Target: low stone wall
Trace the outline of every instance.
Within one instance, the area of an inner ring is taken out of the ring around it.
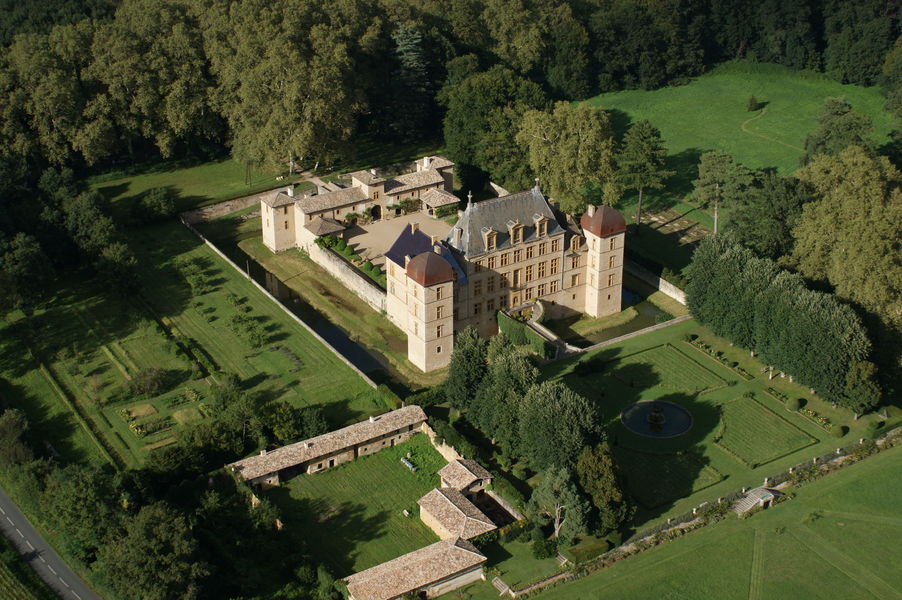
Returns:
[[[426,423],[421,426],[421,431],[426,434],[435,449],[446,461],[450,462],[459,460],[463,460],[463,457],[457,452],[455,448],[444,443],[438,443],[436,434],[432,428]]]
[[[321,248],[314,244],[310,244],[308,253],[311,259],[329,273],[341,284],[363,300],[375,310],[381,312],[386,311],[386,292],[373,282],[369,278],[329,250]]]
[[[638,279],[654,287],[683,305],[687,305],[686,293],[681,289],[634,262],[625,258],[624,263],[625,270]]]
[[[629,339],[678,324],[692,319],[692,315],[685,315],[680,317],[633,332],[607,340],[591,346],[579,350],[584,353],[604,347],[616,344]]]
[[[373,389],[377,388],[377,384],[358,368],[336,349],[323,338],[306,323],[286,307],[265,288],[252,278],[247,275],[244,271],[222,252],[195,228],[182,218],[182,223],[191,231],[196,235],[221,258],[234,269],[240,273],[268,298],[278,306],[292,319],[303,327],[313,336],[363,379]]]
[[[525,516],[503,498],[492,490],[486,490],[486,493],[496,501],[501,506],[517,521],[525,519]]]

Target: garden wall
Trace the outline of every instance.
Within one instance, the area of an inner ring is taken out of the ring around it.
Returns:
[[[421,430],[425,433],[436,450],[446,461],[450,462],[459,460],[463,460],[463,458],[454,447],[446,444],[437,442],[437,435],[433,429],[426,423],[421,426]]]
[[[382,312],[386,310],[386,292],[374,283],[370,279],[329,250],[322,248],[315,244],[310,244],[308,251],[310,258],[325,270],[343,285],[377,311]]]
[[[624,264],[625,270],[640,280],[654,287],[668,296],[680,303],[686,306],[686,293],[681,289],[629,259],[624,259]]]

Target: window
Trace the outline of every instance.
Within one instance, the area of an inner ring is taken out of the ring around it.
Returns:
[[[547,221],[543,220],[537,224],[537,234],[538,236],[542,236],[546,235],[547,231]]]
[[[558,239],[553,239],[551,242],[551,251],[552,253],[557,252],[560,250],[560,238],[556,238]]]
[[[614,274],[609,274],[608,277],[608,284],[606,285],[610,286],[614,285],[614,282],[615,278]]]
[[[418,323],[414,321],[414,325],[413,329],[414,335],[418,335]]]
[[[513,295],[511,299],[512,306],[518,306],[519,304],[519,295]]]
[[[473,314],[478,316],[481,312],[482,304],[483,303],[479,302],[478,303],[474,303],[473,308]]]
[[[284,229],[288,230],[288,221],[286,221],[288,220],[284,221]]]
[[[487,312],[494,312],[495,304],[495,303],[494,299],[490,299],[486,301],[486,308]]]
[[[552,259],[550,265],[550,273],[553,275],[558,273],[559,269],[559,259]]]
[[[615,249],[615,238],[611,238],[609,242],[609,250],[611,250]]]
[[[393,277],[395,276],[395,267],[394,263],[390,263],[389,268],[390,275]]]
[[[503,253],[501,256],[500,265],[503,266],[507,266],[509,261],[509,253]]]
[[[538,278],[542,278],[545,277],[546,273],[546,262],[542,261],[544,262],[539,263],[537,271],[538,271]]]
[[[379,199],[379,191],[374,191],[373,194],[373,200],[375,200]]]
[[[481,261],[476,261],[472,264],[474,264],[474,273],[480,273],[482,270],[482,265]]]
[[[441,354],[442,352],[442,348],[441,346],[437,346],[436,349],[436,354]]]
[[[490,293],[494,292],[495,286],[495,281],[496,279],[493,275],[486,280],[486,293]]]
[[[486,237],[486,250],[494,250],[496,247],[496,232],[489,232]]]
[[[476,298],[482,294],[482,282],[480,281],[474,281],[473,288],[473,294]]]
[[[613,268],[615,264],[615,256],[610,256],[608,262],[608,268]]]
[[[316,468],[319,469],[323,468],[322,467],[322,463],[318,463]]]
[[[513,271],[513,286],[518,288],[521,284],[521,279],[522,271],[521,269],[517,269]]]
[[[517,250],[513,252],[513,261],[516,263],[521,261],[522,257],[522,252],[521,250]]]
[[[443,337],[444,329],[444,325],[439,324],[436,328],[436,334],[439,338]]]
[[[611,294],[608,294],[607,296],[607,300],[611,300]]]
[[[595,257],[594,255],[590,255],[590,266],[591,268],[595,268]]]
[[[414,304],[414,313],[415,317],[418,317],[418,310],[419,306],[416,304]]]
[[[538,254],[541,256],[547,253],[547,242],[543,242],[538,245]]]
[[[442,288],[441,286],[436,288],[436,300],[441,300],[443,296],[443,286]]]
[[[593,237],[592,239],[591,237],[591,247],[593,250],[597,248],[597,239]]]
[[[527,260],[533,258],[534,252],[534,246],[527,246],[526,249],[526,258]]]
[[[458,319],[458,314],[459,316],[458,310],[459,309],[455,308],[453,310],[453,318],[456,322]]]
[[[287,215],[288,211],[288,207],[286,206],[284,206],[283,209],[283,214]]]
[[[516,244],[522,242],[523,238],[523,226],[514,226],[512,234],[512,243]]]
[[[581,247],[581,237],[579,236],[574,236],[571,240],[571,250],[576,251]]]
[[[495,269],[496,265],[496,258],[494,256],[487,258],[487,268],[491,270]]]
[[[543,283],[538,285],[537,290],[537,295],[541,297],[545,295],[546,293],[546,284]]]
[[[559,287],[559,281],[557,279],[550,281],[550,293],[555,293],[558,291]]]
[[[533,280],[533,265],[529,265],[525,267],[526,277],[525,282],[529,282]]]
[[[500,284],[502,288],[504,288],[509,287],[510,283],[510,273],[506,272],[501,274],[500,279]]]
[[[589,278],[589,285],[592,287],[596,286],[595,285],[595,275],[590,273]]]
[[[571,269],[575,269],[579,267],[579,256],[572,256],[570,262],[570,267]]]
[[[579,284],[579,274],[575,274],[571,276],[571,287],[578,286]]]
[[[269,220],[268,217],[265,221],[265,224],[267,228],[269,225]]]
[[[506,308],[508,299],[507,295],[504,295],[499,298],[499,306],[502,308]]]
[[[390,293],[395,294],[395,287],[394,282],[391,282],[389,283]]]
[[[534,298],[533,292],[533,288],[527,288],[524,295],[524,298]]]
[[[444,307],[442,306],[437,306],[436,309],[436,319],[441,319],[443,316],[443,311]]]

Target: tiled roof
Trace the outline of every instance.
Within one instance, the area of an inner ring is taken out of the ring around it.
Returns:
[[[339,208],[359,203],[367,199],[367,196],[363,188],[353,187],[308,197],[295,199],[302,210],[305,214],[311,214]]]
[[[420,198],[427,206],[436,207],[445,206],[458,203],[460,198],[451,193],[439,188],[432,188],[423,193]]]
[[[448,167],[454,166],[454,162],[444,157],[436,155],[431,157],[429,167],[435,169],[442,169]]]
[[[408,173],[386,180],[384,188],[386,193],[390,195],[396,195],[427,186],[440,184],[444,182],[444,178],[435,168],[431,168],[418,172]]]
[[[433,251],[431,237],[422,231],[418,229],[412,231],[410,226],[405,226],[389,250],[385,252],[384,256],[401,267],[406,269],[405,256],[414,257],[423,253]],[[440,254],[452,267],[457,274],[458,283],[466,284],[466,276],[451,252],[444,243],[440,243]]]
[[[305,225],[305,228],[316,236],[321,236],[342,231],[346,228],[337,221],[330,218],[323,218],[319,217],[314,219]]]
[[[372,185],[386,181],[385,179],[376,175],[370,171],[366,170],[351,172],[348,176],[352,178],[356,179],[365,185]]]
[[[491,480],[493,476],[476,461],[471,459],[450,461],[445,467],[438,471],[438,475],[451,487],[458,489],[462,489],[479,480]]]
[[[271,191],[260,196],[261,201],[272,208],[277,208],[295,203],[299,198],[288,195],[284,189],[280,189],[275,191]]]
[[[311,461],[377,438],[410,425],[418,425],[426,420],[426,416],[421,407],[413,404],[328,433],[300,442],[282,447],[267,453],[246,458],[229,465],[246,480],[262,477],[284,469]]]
[[[621,233],[626,230],[626,223],[624,217],[615,209],[609,206],[602,205],[597,207],[590,207],[581,217],[580,224],[583,229],[597,236],[602,238]]]
[[[551,207],[537,186],[529,190],[501,197],[468,204],[464,213],[448,235],[447,241],[468,258],[484,254],[487,248],[481,232],[491,230],[496,232],[496,249],[502,249],[511,247],[508,224],[519,221],[524,227],[523,242],[536,241],[535,217],[548,218],[547,235],[551,236],[564,232]],[[462,230],[459,245],[454,245],[455,231],[458,227]]]
[[[418,501],[421,511],[425,510],[436,519],[449,534],[455,537],[469,539],[496,529],[496,525],[456,488],[438,488],[432,490]]]
[[[389,600],[406,593],[420,589],[440,580],[450,577],[478,566],[488,560],[470,542],[457,538],[449,538],[347,577],[348,591],[355,600]]]

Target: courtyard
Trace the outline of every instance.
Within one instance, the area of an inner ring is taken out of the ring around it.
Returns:
[[[413,224],[417,224],[418,228],[427,235],[442,239],[446,237],[451,227],[447,222],[441,219],[437,219],[423,212],[418,211],[389,219],[385,219],[364,225],[354,225],[345,231],[344,238],[353,249],[364,259],[383,269],[385,261],[384,256],[385,252],[389,250],[403,230]]]

